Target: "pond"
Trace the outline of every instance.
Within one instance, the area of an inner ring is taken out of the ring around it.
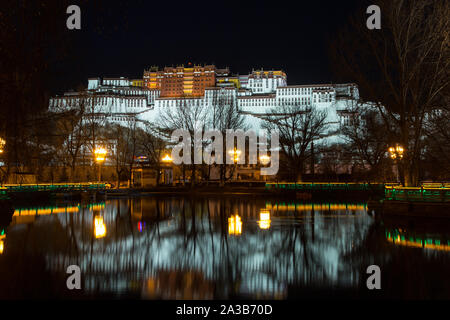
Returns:
[[[151,196],[82,203],[78,202],[57,202],[49,204],[16,206],[10,225],[2,226],[0,265],[0,298],[86,298],[167,299],[286,299],[309,298],[411,298],[415,299],[450,298],[450,228],[446,221],[409,221],[381,218],[369,211],[365,202],[309,202],[299,200],[237,195],[229,196],[190,197],[186,196]],[[366,283],[368,276],[367,267],[371,265],[379,265],[381,272],[381,290],[368,290]],[[81,290],[67,290],[66,281],[70,275],[66,271],[69,265],[79,265],[81,273]]]

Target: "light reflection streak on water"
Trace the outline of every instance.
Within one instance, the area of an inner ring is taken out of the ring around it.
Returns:
[[[266,209],[261,209],[260,214],[260,218],[258,222],[259,227],[262,229],[269,229],[270,227],[271,220],[270,217],[270,211]]]
[[[426,235],[419,237],[416,235],[408,235],[407,231],[395,229],[396,230],[386,230],[386,238],[389,242],[395,245],[410,247],[427,249],[441,251],[450,251],[450,240],[447,240],[447,244],[440,242],[445,242],[440,239],[434,238],[434,239]]]
[[[236,214],[228,218],[228,233],[231,235],[240,235],[242,232],[242,223],[241,219],[239,215]]]
[[[103,220],[103,217],[99,216],[96,216],[94,219],[94,233],[96,238],[102,238],[106,236],[106,226]]]

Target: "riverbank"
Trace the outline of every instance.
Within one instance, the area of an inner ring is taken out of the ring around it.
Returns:
[[[338,189],[306,190],[272,188],[268,188],[264,185],[254,186],[212,186],[204,185],[193,188],[186,186],[163,186],[152,188],[143,188],[139,189],[133,188],[109,189],[99,192],[99,195],[103,195],[108,198],[141,196],[154,195],[180,195],[203,196],[211,196],[213,195],[222,196],[226,195],[271,196],[292,198],[301,200],[322,199],[344,199],[349,200],[353,199],[357,200],[380,199],[384,194],[378,190],[340,190]]]

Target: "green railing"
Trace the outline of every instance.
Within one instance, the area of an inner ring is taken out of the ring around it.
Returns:
[[[301,182],[295,183],[281,182],[279,183],[266,183],[265,188],[268,190],[277,190],[284,191],[282,190],[312,191],[362,191],[377,190],[382,191],[385,185],[386,184],[378,183],[371,184],[367,183],[331,183],[333,182],[319,183]]]
[[[433,202],[450,202],[450,187],[443,186],[439,187],[412,187],[390,186],[385,186],[385,197],[387,200],[410,201]]]

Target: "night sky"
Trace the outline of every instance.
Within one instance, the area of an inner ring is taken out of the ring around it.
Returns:
[[[81,30],[67,30],[67,36],[72,46],[70,55],[54,68],[53,82],[51,92],[60,93],[80,85],[87,85],[87,78],[99,76],[142,78],[143,70],[153,65],[161,67],[191,62],[201,64],[214,64],[219,68],[228,66],[233,73],[248,74],[253,68],[276,69],[284,69],[288,76],[288,84],[307,84],[336,82],[329,63],[329,43],[338,29],[347,23],[349,16],[365,8],[358,7],[359,1],[270,1],[210,1],[206,2],[144,1],[99,1],[81,5]]]

